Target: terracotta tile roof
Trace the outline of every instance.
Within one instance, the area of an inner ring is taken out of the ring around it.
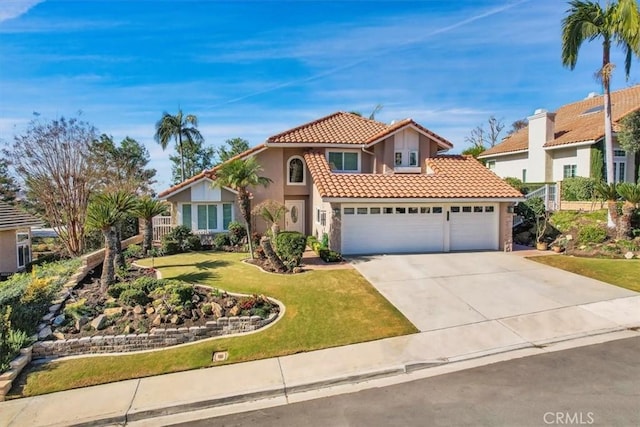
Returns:
[[[472,157],[455,155],[431,158],[427,159],[427,166],[434,172],[430,174],[368,174],[332,173],[325,157],[322,153],[313,151],[305,154],[305,160],[321,197],[326,198],[468,198],[476,199],[485,198],[501,198],[505,199],[522,198],[521,194]]]
[[[203,171],[200,173],[159,193],[158,196],[160,198],[164,198],[186,187],[195,182],[199,181],[200,179],[207,178],[215,180],[215,172],[222,164],[210,169]],[[256,146],[227,160],[227,161],[223,163],[227,163],[237,159],[244,158],[264,148],[265,148],[265,144],[260,144]]]
[[[587,141],[596,141],[604,136],[604,112],[596,108],[603,105],[603,96],[598,96],[562,106],[557,110],[555,120],[555,138],[544,145],[546,147],[552,147]],[[614,130],[618,129],[620,120],[630,113],[640,108],[640,84],[626,89],[611,92],[612,108],[612,119],[614,123]],[[489,155],[506,153],[528,149],[528,126],[508,137],[502,142],[484,152],[482,158]],[[596,112],[584,113],[594,108]]]
[[[369,144],[380,140],[400,129],[408,125],[412,125],[439,141],[444,148],[450,148],[454,145],[445,139],[420,125],[411,119],[402,120],[390,125],[367,119],[351,113],[337,112],[327,116],[273,136],[267,139],[267,145],[276,143],[319,144],[352,144],[356,145]]]
[[[42,222],[37,218],[27,213],[4,202],[0,201],[0,231],[9,230],[20,228],[27,228],[31,226],[41,226]]]

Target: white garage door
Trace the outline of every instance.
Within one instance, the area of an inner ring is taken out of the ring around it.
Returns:
[[[398,205],[390,206],[353,206],[345,205],[342,211],[342,253],[347,254],[421,252],[441,252],[444,248],[444,224],[445,214],[443,205],[419,206]]]
[[[384,205],[346,205],[342,205],[342,253],[349,254],[436,252],[462,250],[498,250],[498,204],[433,204],[411,205],[406,204]]]
[[[482,205],[478,204],[461,204],[449,206],[450,218],[450,250],[454,251],[459,250],[498,250],[499,225],[498,216],[498,206],[489,204]]]

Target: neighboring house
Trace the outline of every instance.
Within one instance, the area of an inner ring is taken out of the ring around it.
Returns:
[[[31,260],[31,232],[30,227],[42,225],[41,221],[31,215],[21,211],[4,202],[0,201],[0,276],[5,276],[24,269]]]
[[[500,143],[482,153],[479,158],[485,160],[487,167],[501,177],[514,177],[526,182],[556,182],[568,177],[580,176],[585,177],[595,176],[592,167],[601,167],[602,163],[592,162],[592,157],[599,151],[604,159],[604,108],[603,97],[592,92],[586,99],[563,106],[553,113],[540,109],[528,118],[528,126],[507,137]],[[615,132],[619,130],[619,121],[630,113],[640,108],[640,85],[611,93],[612,107],[612,117]],[[616,182],[635,182],[635,156],[622,150],[616,140],[614,133],[614,174]],[[607,176],[603,171],[602,176]]]
[[[509,206],[522,199],[522,195],[472,157],[439,154],[453,147],[451,143],[410,119],[403,120],[389,125],[348,113],[338,112],[271,137],[264,143],[236,157],[241,159],[254,155],[263,168],[263,175],[273,180],[271,186],[254,188],[253,205],[270,198],[287,206],[283,228],[321,237],[328,233],[331,248],[346,254],[417,252],[443,252],[459,250],[491,250],[510,249],[512,216]],[[160,193],[160,197],[170,202],[175,223],[188,225],[194,232],[210,233],[223,232],[236,214],[233,189],[213,189],[211,184],[215,178],[215,167]],[[266,230],[267,225],[260,219],[255,219],[258,231]]]

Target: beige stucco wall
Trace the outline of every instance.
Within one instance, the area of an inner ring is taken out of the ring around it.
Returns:
[[[17,260],[16,237],[16,230],[10,230],[6,231],[0,231],[0,273],[14,273],[17,269]]]

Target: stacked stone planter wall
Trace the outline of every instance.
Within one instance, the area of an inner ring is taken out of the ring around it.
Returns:
[[[32,359],[32,347],[31,347],[21,349],[20,353],[10,364],[10,369],[0,374],[0,401],[4,401],[6,394],[10,391],[12,384],[16,377],[20,374],[22,370]]]
[[[208,338],[253,331],[262,328],[277,319],[278,315],[272,313],[268,318],[263,319],[258,316],[224,317],[206,323],[207,326],[174,328],[153,328],[149,334],[110,335],[37,342],[33,347],[33,359],[86,354],[111,353],[127,352],[156,349],[193,342]]]

